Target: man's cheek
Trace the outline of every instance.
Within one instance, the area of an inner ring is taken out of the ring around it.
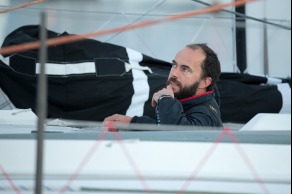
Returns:
[[[179,93],[180,91],[180,87],[176,85],[172,86],[172,88],[174,93]]]

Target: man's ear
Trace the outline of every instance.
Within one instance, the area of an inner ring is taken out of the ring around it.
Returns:
[[[212,82],[212,78],[211,77],[208,77],[201,79],[199,88],[204,89],[208,87]]]

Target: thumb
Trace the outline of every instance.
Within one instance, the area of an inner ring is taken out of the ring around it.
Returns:
[[[169,90],[171,96],[174,97],[174,93],[173,89],[171,85],[167,85],[167,90]]]

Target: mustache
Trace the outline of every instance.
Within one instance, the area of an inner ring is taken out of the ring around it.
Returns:
[[[180,87],[181,87],[181,83],[174,77],[170,77],[167,81],[167,85],[171,85],[169,84],[173,83],[179,86]]]

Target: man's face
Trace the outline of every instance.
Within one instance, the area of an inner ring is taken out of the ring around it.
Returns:
[[[175,98],[180,100],[181,99],[187,98],[193,96],[194,96],[194,91],[197,91],[198,87],[199,87],[200,81],[195,82],[195,83],[190,86],[187,86],[183,87],[180,82],[178,82],[176,78],[172,77],[167,81],[167,85],[171,85],[176,84],[179,89],[179,92],[174,92],[174,96]]]
[[[205,60],[205,56],[204,52],[200,49],[193,50],[189,48],[185,48],[178,52],[173,62],[172,66],[173,65],[168,78],[167,85],[171,85],[174,92],[176,98],[179,99],[190,97],[204,91],[205,87],[201,92],[200,86],[201,88],[201,80],[202,70],[201,63]]]

